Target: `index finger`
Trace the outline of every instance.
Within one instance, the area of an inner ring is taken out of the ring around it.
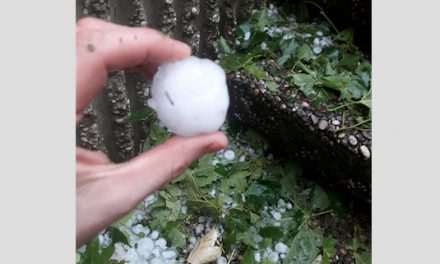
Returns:
[[[107,76],[110,71],[122,69],[137,69],[145,76],[151,76],[154,72],[159,64],[183,58],[190,55],[191,49],[185,44],[179,41],[167,37],[156,30],[145,28],[133,28],[114,24],[93,18],[85,18],[77,22],[76,29],[76,68],[77,90],[76,100],[77,116],[81,113],[83,109],[91,100],[105,83]]]

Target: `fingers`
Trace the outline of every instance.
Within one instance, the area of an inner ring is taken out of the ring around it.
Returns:
[[[175,137],[147,152],[123,164],[118,168],[110,173],[114,173],[114,181],[117,181],[120,188],[119,194],[127,193],[126,197],[120,197],[121,201],[128,201],[130,208],[143,200],[148,195],[159,188],[174,177],[180,175],[190,164],[201,156],[208,153],[217,151],[226,147],[228,143],[226,136],[221,131],[189,138],[181,137]],[[130,189],[130,193],[126,192]]]
[[[151,76],[159,65],[164,62],[176,60],[189,56],[191,52],[190,48],[185,44],[167,37],[155,30],[143,28],[133,28],[114,24],[93,18],[85,18],[77,22],[76,58],[77,84],[77,115],[86,106],[104,84],[109,72],[118,69],[135,69],[147,76]]]
[[[110,161],[108,157],[103,153],[99,151],[92,151],[77,147],[76,150],[76,159],[77,163],[96,164],[106,164],[110,163]]]

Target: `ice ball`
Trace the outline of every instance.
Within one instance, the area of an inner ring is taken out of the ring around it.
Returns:
[[[203,133],[213,132],[219,129],[225,121],[227,112],[229,105],[229,96],[226,81],[226,75],[223,69],[213,61],[190,56],[184,59],[163,64],[159,68],[153,79],[151,91],[152,98],[148,100],[148,105],[155,110],[161,125],[167,127],[171,132],[181,136],[194,136]]]

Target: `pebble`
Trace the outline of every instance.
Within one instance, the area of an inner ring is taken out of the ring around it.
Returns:
[[[338,120],[333,120],[332,123],[333,125],[337,126],[341,125],[341,122]]]
[[[275,250],[276,252],[281,254],[282,253],[286,253],[288,249],[288,246],[282,242],[278,242],[275,246]]]
[[[194,245],[194,243],[195,245],[197,241],[195,237],[190,237],[189,239],[189,243]]]
[[[345,137],[345,133],[340,133],[338,136],[339,139],[341,139]]]
[[[235,156],[235,155],[234,151],[230,150],[226,150],[228,151],[225,151],[224,156],[226,159],[230,161],[234,160]]]
[[[223,256],[221,256],[221,257],[217,259],[216,264],[227,264],[227,259]]]
[[[195,231],[195,232],[197,235],[201,234],[204,228],[205,227],[201,224],[200,224],[196,226]]]
[[[323,119],[321,121],[320,119],[318,126],[320,130],[325,130],[328,126],[328,121]]]
[[[154,231],[150,234],[150,238],[154,240],[156,240],[159,236],[159,235],[158,231]]]
[[[364,157],[365,159],[369,159],[371,155],[370,151],[369,151],[368,147],[364,146],[366,145],[361,145],[359,149],[361,153]]]
[[[310,104],[306,102],[302,102],[301,105],[301,106],[305,108],[309,108],[310,106]]]
[[[310,117],[312,121],[312,122],[314,125],[318,123],[319,121],[318,117],[312,114]]]
[[[321,31],[317,31],[316,34],[318,36],[323,36],[323,33]]]
[[[351,134],[348,138],[350,144],[354,146],[355,145],[357,145],[358,141],[356,137],[352,135]]]

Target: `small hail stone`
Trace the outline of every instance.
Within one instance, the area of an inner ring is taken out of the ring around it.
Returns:
[[[268,259],[270,261],[274,263],[278,262],[279,258],[279,255],[275,252],[273,252],[269,254]]]
[[[188,209],[188,207],[186,206],[182,206],[181,210],[182,214],[186,214]]]
[[[286,208],[282,207],[284,208],[280,208],[278,209],[280,213],[285,213],[286,212]]]
[[[276,252],[281,254],[282,253],[286,253],[288,249],[288,246],[282,242],[278,242],[275,246],[275,250]]]
[[[257,251],[254,255],[254,260],[258,263],[262,262],[261,261],[261,254],[258,252]]]
[[[291,203],[290,202],[286,204],[286,208],[290,210],[291,208],[292,210],[292,206],[293,207]]]
[[[317,31],[316,34],[318,36],[323,36],[323,33],[321,31]]]
[[[217,259],[216,264],[227,264],[227,259],[223,256],[221,256],[221,257]]]
[[[250,39],[251,33],[250,32],[246,32],[244,36],[244,40],[247,41]]]
[[[195,237],[190,237],[189,239],[189,243],[194,245],[197,241]]]
[[[153,258],[150,263],[153,264],[163,264],[163,260],[161,258],[155,257],[157,258]]]
[[[141,239],[137,242],[137,251],[139,252],[143,252],[150,251],[154,248],[154,244],[151,238],[146,237]]]
[[[355,145],[357,145],[358,141],[354,135],[350,135],[348,138],[350,144],[354,146]]]
[[[280,254],[280,258],[283,259],[286,257],[286,254]]]
[[[316,37],[313,41],[313,45],[315,46],[319,46],[320,44],[320,40],[317,38]]]
[[[361,145],[359,149],[361,153],[365,158],[366,159],[370,158],[371,154],[368,148],[364,145]]]
[[[228,160],[230,161],[234,160],[235,156],[235,155],[234,151],[230,150],[228,150],[224,153],[224,157]]]
[[[277,203],[278,208],[281,208],[286,206],[286,204],[284,200],[280,199],[279,199]]]
[[[281,222],[277,221],[273,223],[273,226],[276,227],[280,227],[281,226]]]
[[[150,238],[154,240],[156,240],[159,236],[159,235],[158,231],[154,231],[150,234]]]
[[[240,162],[244,162],[246,157],[247,156],[243,155],[241,156],[240,156],[239,160]]]
[[[320,54],[322,50],[323,49],[319,46],[314,46],[313,48],[313,52],[316,54]]]
[[[159,257],[161,256],[161,252],[160,248],[156,247],[151,251],[154,256]]]
[[[275,211],[271,213],[273,214],[272,215],[275,220],[281,220],[282,216],[281,213],[280,213],[276,211]]]
[[[200,224],[196,226],[195,231],[195,232],[197,235],[201,234],[204,228],[205,227],[201,224]]]
[[[163,249],[167,248],[166,247],[167,242],[166,241],[164,238],[158,238],[160,239],[156,240],[154,244],[156,244],[154,245]]]
[[[162,257],[164,257],[166,259],[175,259],[177,257],[177,253],[173,250],[166,250],[162,252]]]

